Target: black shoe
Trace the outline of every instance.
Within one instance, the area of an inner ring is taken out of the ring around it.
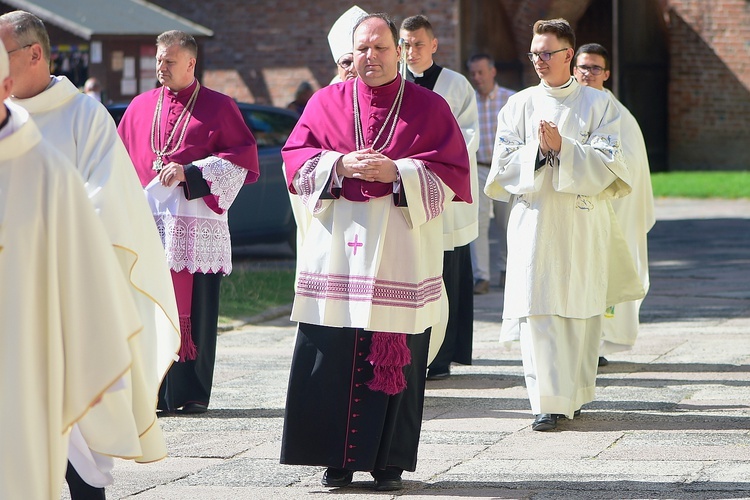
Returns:
[[[201,414],[207,412],[207,404],[196,402],[192,402],[184,405],[179,413],[186,414]]]
[[[329,467],[326,470],[322,478],[321,483],[323,486],[330,487],[343,487],[347,486],[352,482],[353,476],[353,471],[344,469],[333,468]]]
[[[549,414],[543,413],[535,416],[535,420],[532,424],[532,430],[537,431],[546,431],[553,430],[557,427],[558,414]]]
[[[450,367],[446,368],[434,368],[428,369],[427,374],[426,380],[442,380],[448,378],[450,375]]]
[[[383,470],[377,470],[370,472],[375,480],[374,490],[378,491],[393,491],[403,489],[403,483],[401,477],[403,470],[399,468],[390,466]]]
[[[598,361],[598,366],[601,367],[606,366],[610,363],[609,362],[605,357],[601,356],[599,356]]]
[[[576,418],[580,416],[581,414],[581,409],[579,409],[574,411],[573,418]],[[568,419],[569,418],[565,415],[559,414],[554,415],[559,419],[562,418]]]

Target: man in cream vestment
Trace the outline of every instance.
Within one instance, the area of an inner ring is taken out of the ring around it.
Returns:
[[[606,92],[621,112],[621,138],[623,154],[632,178],[632,193],[625,198],[613,200],[612,205],[628,245],[645,292],[648,292],[650,282],[648,268],[647,234],[655,223],[654,202],[647,151],[642,132],[636,120],[630,112],[604,85],[610,74],[609,54],[605,47],[592,43],[580,46],[576,53],[576,63],[574,74],[581,85],[589,86]],[[604,316],[600,355],[629,350],[634,345],[639,329],[639,311],[642,299],[614,305]]]
[[[133,359],[133,369],[124,380],[124,391],[108,394],[101,405],[79,422],[81,434],[90,449],[103,455],[129,457],[145,463],[166,457],[166,447],[156,416],[156,400],[160,382],[179,350],[179,333],[176,306],[169,273],[165,263],[160,239],[131,162],[109,114],[101,104],[83,94],[65,77],[51,77],[49,73],[49,40],[42,21],[27,12],[16,11],[0,16],[0,36],[8,47],[28,47],[11,54],[12,102],[25,108],[36,122],[45,140],[55,146],[77,169],[84,181],[87,192],[109,236],[111,247],[130,286],[130,291],[137,308],[137,316],[143,325],[143,333],[130,341],[130,353]],[[72,448],[71,459],[78,472],[91,486],[102,487],[111,482],[110,464],[100,468]],[[132,410],[125,412],[107,407],[107,397],[121,397],[129,393]],[[140,443],[132,443],[127,433],[109,432],[104,437],[97,429],[126,429],[135,422]]]
[[[66,467],[69,432],[74,423],[90,415],[98,401],[111,407],[129,410],[129,401],[124,405],[118,385],[128,376],[132,361],[128,343],[137,342],[141,326],[131,295],[101,221],[95,214],[79,175],[67,159],[42,139],[41,134],[25,110],[11,103],[0,104],[0,278],[4,285],[0,290],[0,338],[3,361],[0,365],[0,397],[6,409],[0,414],[1,443],[0,499],[48,500],[59,498]],[[8,56],[0,43],[0,99],[6,99],[12,89],[8,76]],[[138,452],[138,432],[131,417],[128,427],[119,430],[130,437],[131,449],[121,449],[125,454]]]
[[[463,75],[434,63],[433,56],[439,46],[429,19],[422,15],[416,15],[402,21],[400,34],[404,42],[405,58],[409,73],[416,84],[434,91],[446,100],[460,128],[469,154],[472,203],[448,203],[441,216],[443,223],[443,278],[449,307],[437,325],[433,326],[430,343],[430,361],[427,380],[443,379],[450,375],[450,363],[472,364],[473,326],[473,275],[470,244],[478,236],[478,184],[476,154],[479,142],[479,127],[477,106],[472,86]]]
[[[560,417],[574,418],[583,404],[593,401],[602,315],[607,305],[642,297],[643,292],[609,200],[630,193],[630,175],[623,161],[619,143],[620,112],[605,94],[579,85],[570,73],[576,37],[565,19],[536,22],[529,56],[542,82],[512,96],[500,112],[493,160],[485,191],[492,199],[507,200],[514,195],[508,227],[508,264],[501,341],[520,338],[526,383],[532,410],[536,416],[532,428],[539,431],[554,430]]]

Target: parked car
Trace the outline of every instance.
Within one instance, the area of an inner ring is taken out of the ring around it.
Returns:
[[[257,142],[260,165],[260,177],[257,182],[243,187],[229,210],[228,220],[233,247],[262,243],[288,242],[295,252],[296,227],[292,212],[285,181],[281,168],[282,160],[280,151],[296,122],[299,116],[291,110],[267,106],[245,103],[237,103],[246,123],[252,132]],[[117,103],[106,106],[116,123],[120,121],[127,107],[128,103]]]

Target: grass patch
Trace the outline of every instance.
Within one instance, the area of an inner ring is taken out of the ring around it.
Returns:
[[[651,177],[654,195],[658,197],[714,198],[730,199],[745,198],[750,198],[750,171],[673,171],[675,172],[652,173]]]
[[[293,268],[240,268],[236,266],[230,276],[223,278],[221,285],[220,315],[219,322],[225,324],[261,313],[271,308],[291,303],[294,295],[294,276],[295,272]],[[652,173],[651,178],[655,197],[720,198],[726,199],[750,198],[750,171],[676,171]]]
[[[293,268],[269,269],[241,269],[235,268],[230,275],[222,279],[219,312],[219,323],[226,323],[258,314],[268,309],[293,302],[295,272]]]

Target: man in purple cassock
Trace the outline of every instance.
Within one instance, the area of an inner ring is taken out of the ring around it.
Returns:
[[[168,412],[201,413],[207,410],[211,391],[216,345],[220,279],[231,272],[231,245],[226,213],[244,184],[257,181],[259,174],[257,145],[236,104],[231,98],[200,85],[194,74],[198,47],[192,35],[179,31],[166,31],[157,38],[157,77],[162,86],[137,96],[128,107],[117,129],[129,153],[144,189],[165,247],[166,257],[171,270],[177,300],[182,341],[179,363],[173,364],[161,386],[158,408]]]
[[[438,322],[446,300],[442,282],[442,222],[439,217],[448,202],[471,202],[469,159],[463,137],[447,103],[438,95],[402,79],[398,74],[397,28],[385,14],[371,14],[360,19],[353,29],[353,55],[359,78],[325,87],[314,94],[282,151],[290,191],[299,196],[311,218],[298,258],[296,293],[291,319],[299,323],[289,382],[281,456],[281,463],[327,467],[322,480],[324,486],[341,487],[351,483],[354,470],[371,472],[376,490],[394,490],[402,488],[401,472],[415,470],[423,406],[430,327]]]

